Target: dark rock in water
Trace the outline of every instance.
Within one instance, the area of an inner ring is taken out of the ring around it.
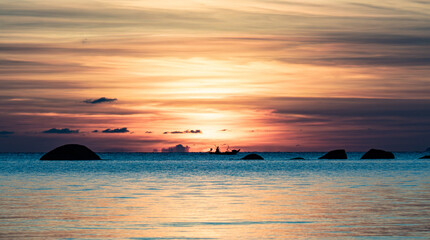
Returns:
[[[264,160],[264,158],[257,154],[249,154],[247,155],[241,159],[245,160]]]
[[[40,160],[101,160],[101,158],[95,153],[91,150],[85,146],[76,144],[67,144],[54,149],[42,156]]]
[[[320,159],[347,159],[347,155],[344,149],[337,149],[339,150],[334,150],[327,153],[319,158]]]
[[[395,157],[393,153],[387,151],[376,149],[370,149],[369,151],[364,154],[361,158],[362,159],[394,159]]]
[[[420,158],[418,159],[430,159],[430,155],[426,155]]]
[[[291,158],[291,160],[304,160],[304,158],[300,157],[294,157],[296,158]]]

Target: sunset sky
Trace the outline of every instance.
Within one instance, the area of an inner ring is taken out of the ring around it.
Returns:
[[[240,148],[244,151],[324,151],[341,148],[351,151],[365,151],[371,148],[405,151],[421,151],[430,146],[430,2],[421,0],[348,0],[181,0],[144,1],[140,0],[0,0],[0,151],[46,151],[65,143],[81,143],[96,151],[156,151],[181,144],[190,147],[190,151],[205,151],[214,146]]]

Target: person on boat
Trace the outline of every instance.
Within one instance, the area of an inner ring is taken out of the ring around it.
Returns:
[[[215,153],[220,153],[219,146],[217,146]]]

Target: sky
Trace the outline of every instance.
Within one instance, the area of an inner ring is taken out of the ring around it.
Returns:
[[[108,151],[147,152],[175,149],[178,145],[193,152],[206,151],[218,144],[224,151],[227,147],[251,151],[325,151],[342,148],[348,151],[365,151],[372,147],[395,151],[422,151],[430,146],[430,20],[430,2],[421,0],[372,1],[368,0],[234,0],[169,0],[153,1],[131,0],[0,0],[0,152],[43,152],[66,143],[81,143],[100,153]]]

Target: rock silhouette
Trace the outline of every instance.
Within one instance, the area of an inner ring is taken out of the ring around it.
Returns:
[[[394,159],[395,157],[393,153],[391,152],[386,151],[378,149],[370,149],[369,151],[364,154],[361,158],[362,159]]]
[[[101,158],[95,153],[91,150],[85,146],[76,144],[68,144],[56,148],[45,154],[39,159],[42,160],[101,160]]]
[[[257,154],[249,154],[247,155],[241,159],[245,160],[264,160],[264,158]]]
[[[425,156],[418,158],[421,159],[430,159],[430,155],[425,155]]]
[[[344,149],[340,149],[336,150],[330,151],[329,152],[319,158],[320,159],[347,159],[347,155]]]
[[[304,158],[302,157],[295,157],[293,158],[289,159],[291,160],[304,160]]]

